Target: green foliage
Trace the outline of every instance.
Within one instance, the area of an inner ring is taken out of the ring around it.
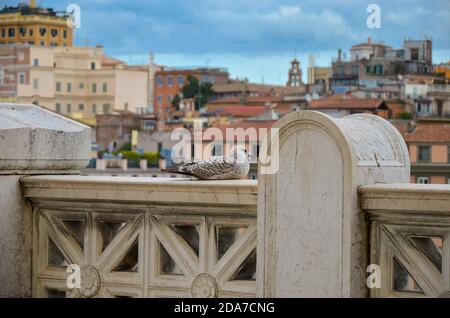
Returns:
[[[131,151],[132,149],[132,147],[131,142],[129,142],[124,144],[116,151],[118,152],[127,151]]]
[[[148,165],[158,165],[158,161],[160,157],[160,153],[158,152],[146,152],[140,155],[141,160],[142,159],[147,159]]]
[[[130,161],[138,161],[140,158],[140,154],[134,151],[122,151],[119,153],[121,153],[124,159],[128,159]]]
[[[191,75],[189,75],[185,84],[182,89],[182,93],[184,98],[195,98],[195,104],[196,110],[198,110],[205,105],[208,100],[213,92],[211,83],[204,83],[200,84],[198,79]]]
[[[403,111],[405,112],[402,112],[397,115],[397,119],[402,119],[407,120],[412,119],[412,113],[407,111]]]
[[[172,105],[174,108],[174,109],[178,111],[180,108],[181,97],[180,97],[178,93],[177,96],[176,94],[172,100]]]
[[[149,165],[156,165],[158,164],[158,160],[160,157],[160,153],[156,152],[146,152],[142,154],[137,153],[139,152],[133,151],[121,151],[114,154],[116,155],[120,153],[121,153],[123,158],[128,160],[129,161],[138,161],[141,159],[147,159],[147,161]]]

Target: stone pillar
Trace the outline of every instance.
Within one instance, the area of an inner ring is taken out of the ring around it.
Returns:
[[[352,115],[341,119],[334,119],[321,113],[310,111],[302,111],[288,114],[276,123],[274,127],[279,129],[279,147],[275,143],[270,146],[271,154],[279,148],[279,170],[273,174],[262,174],[260,169],[258,180],[258,230],[257,293],[258,297],[367,297],[366,285],[368,258],[368,226],[358,202],[357,186],[374,183],[409,182],[410,165],[407,147],[399,132],[387,121],[377,116],[365,114]]]
[[[0,104],[0,297],[31,297],[31,257],[32,211],[30,203],[22,197],[19,180],[23,175],[51,174],[73,174],[77,172],[88,164],[90,149],[90,128],[67,118],[33,105],[5,104]]]

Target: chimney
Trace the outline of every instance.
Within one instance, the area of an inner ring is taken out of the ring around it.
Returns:
[[[341,49],[338,49],[338,62],[341,62]]]

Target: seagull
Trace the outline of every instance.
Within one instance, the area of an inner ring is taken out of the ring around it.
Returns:
[[[189,162],[173,168],[163,169],[161,171],[193,176],[200,179],[209,180],[241,179],[247,176],[250,168],[250,164],[249,157],[251,156],[244,147],[235,147],[231,155],[227,156],[214,156],[201,160]]]

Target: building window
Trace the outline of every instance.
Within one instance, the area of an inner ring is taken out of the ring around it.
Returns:
[[[39,58],[38,60],[37,58],[33,60],[33,66],[39,66]]]
[[[82,112],[83,110],[84,112],[84,104],[79,104],[78,106],[78,110]]]
[[[79,89],[82,90],[84,89],[84,84],[83,83],[79,83]]]
[[[92,104],[92,113],[96,113],[96,104]]]
[[[160,107],[162,107],[162,104],[163,98],[160,94],[158,97],[157,95],[157,100],[159,108]]]
[[[177,78],[177,85],[179,86],[183,86],[184,84],[184,76],[182,75],[178,75]]]
[[[173,85],[173,77],[174,76],[170,75],[167,77],[167,82],[169,87],[172,87]]]
[[[71,83],[67,83],[67,92],[69,92],[70,93],[72,89]]]
[[[417,177],[417,183],[422,184],[429,184],[429,178],[427,177]]]
[[[170,106],[172,100],[172,96],[170,95],[168,96],[167,97],[167,101]]]
[[[2,30],[2,38],[5,38],[6,36],[6,30],[4,27]]]
[[[157,76],[156,79],[157,86],[163,86],[163,77],[161,76]]]
[[[67,37],[67,30],[63,30],[63,38],[66,39]]]
[[[33,81],[33,89],[36,90],[39,88],[39,82],[37,78],[34,78]]]
[[[418,161],[427,162],[429,162],[431,158],[431,147],[429,146],[419,146],[418,149]]]
[[[56,29],[51,29],[51,35],[52,37],[56,37],[58,34],[58,30]]]
[[[96,83],[93,83],[92,86],[92,93],[96,93],[97,91],[97,87]]]
[[[95,70],[96,68],[96,63],[95,62],[91,62],[91,70]]]
[[[33,29],[29,29],[29,36],[33,36],[34,32]]]
[[[25,84],[25,82],[26,78],[25,73],[19,73],[18,76],[19,80],[19,84]]]
[[[359,66],[357,65],[352,65],[351,71],[352,73],[352,75],[358,75],[359,73]]]
[[[40,44],[41,46],[45,46],[45,41],[41,41]]]
[[[67,113],[70,113],[71,111],[71,104],[67,104]]]
[[[61,82],[57,82],[56,85],[56,90],[57,92],[61,92]]]
[[[411,60],[415,61],[419,60],[419,49],[417,48],[411,48]]]
[[[45,35],[47,30],[46,29],[45,27],[41,27],[40,29],[39,27],[39,32],[41,36],[44,36]]]
[[[110,111],[110,105],[108,104],[103,104],[103,112],[104,114],[108,114]]]
[[[337,74],[340,75],[344,75],[344,67],[343,65],[339,65],[337,69]]]
[[[61,104],[60,103],[56,103],[55,107],[55,111],[58,113],[62,112],[61,111]]]
[[[102,89],[103,93],[107,93],[107,83],[103,83],[102,85]]]
[[[9,28],[8,33],[8,34],[10,38],[15,36],[15,28]]]

